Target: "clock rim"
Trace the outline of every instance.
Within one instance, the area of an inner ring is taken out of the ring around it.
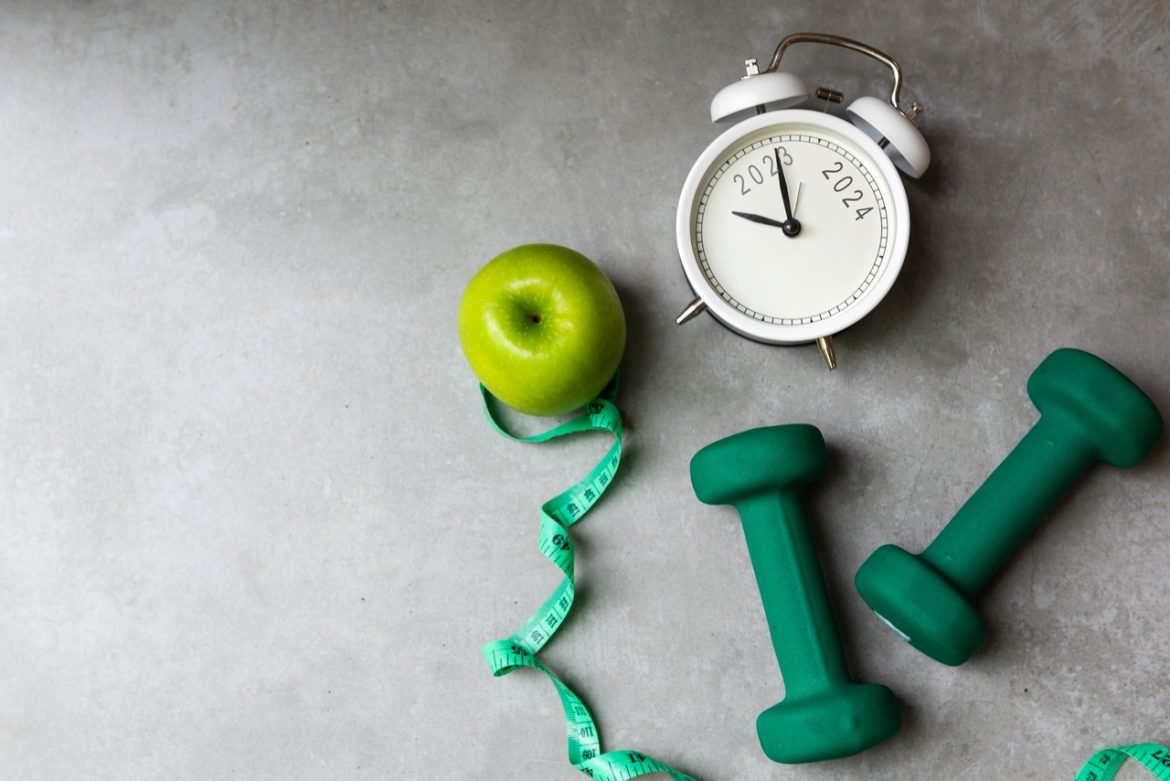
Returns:
[[[676,215],[676,239],[681,262],[691,290],[705,303],[709,312],[732,331],[756,341],[772,344],[803,344],[844,331],[870,313],[887,295],[900,273],[908,247],[910,224],[909,206],[903,183],[893,163],[873,139],[845,120],[835,116],[804,109],[779,109],[750,117],[731,126],[709,144],[692,166],[683,186]],[[823,127],[842,136],[865,151],[885,180],[890,191],[895,223],[887,267],[854,305],[839,313],[812,323],[791,325],[765,322],[740,312],[714,290],[701,269],[692,241],[692,216],[704,175],[717,158],[739,139],[767,127],[798,123]]]

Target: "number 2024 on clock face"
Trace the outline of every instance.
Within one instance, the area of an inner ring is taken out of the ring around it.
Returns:
[[[741,122],[719,137],[696,163],[683,189],[678,226],[680,246],[692,249],[682,259],[691,287],[715,292],[704,297],[713,314],[733,330],[755,340],[778,344],[806,343],[841,331],[867,314],[887,293],[901,269],[908,241],[909,219],[907,199],[895,168],[883,154],[873,156],[865,150],[875,144],[854,126],[827,114],[803,110],[792,110],[762,115]]]

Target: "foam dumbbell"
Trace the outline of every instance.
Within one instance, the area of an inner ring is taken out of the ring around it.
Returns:
[[[1048,356],[1028,379],[1028,393],[1042,417],[922,553],[916,556],[892,544],[881,547],[868,558],[856,574],[855,586],[868,605],[914,647],[943,664],[958,665],[968,660],[984,641],[988,630],[972,603],[977,593],[1004,564],[1046,514],[1092,465],[1100,461],[1122,468],[1134,467],[1153,447],[1162,433],[1163,423],[1153,403],[1132,381],[1102,359],[1080,350],[1060,349]]]
[[[786,763],[808,762],[852,755],[895,735],[900,726],[899,704],[891,691],[882,685],[857,683],[850,679],[825,589],[817,556],[799,498],[801,489],[824,472],[828,457],[821,431],[810,425],[791,425],[752,429],[716,442],[700,450],[691,461],[691,480],[698,499],[709,504],[732,504],[738,509],[764,608],[771,638],[785,685],[785,700],[759,714],[756,727],[763,751],[771,760]]]

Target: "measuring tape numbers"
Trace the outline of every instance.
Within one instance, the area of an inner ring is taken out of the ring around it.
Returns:
[[[1131,759],[1141,764],[1161,781],[1170,781],[1170,749],[1162,745],[1154,743],[1143,743],[1102,750],[1091,757],[1073,781],[1112,781],[1125,763]]]
[[[574,599],[574,549],[568,529],[592,508],[611,484],[621,461],[622,431],[621,416],[613,402],[616,392],[616,380],[587,406],[585,413],[542,433],[526,437],[514,436],[503,427],[495,412],[494,399],[486,388],[480,387],[488,419],[497,432],[515,442],[538,443],[581,432],[606,431],[614,436],[614,444],[592,470],[572,487],[544,503],[540,509],[539,551],[565,575],[560,584],[529,619],[508,638],[491,642],[482,648],[493,676],[500,677],[525,667],[538,670],[549,678],[559,695],[566,723],[569,762],[584,774],[598,781],[625,781],[653,773],[666,773],[678,781],[696,780],[640,752],[632,751],[603,752],[595,722],[582,700],[536,657],[537,652],[547,644],[569,615]]]

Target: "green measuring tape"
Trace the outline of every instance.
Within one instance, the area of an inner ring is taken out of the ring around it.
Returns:
[[[573,572],[574,552],[568,529],[590,510],[612,482],[620,463],[622,438],[621,416],[613,402],[616,392],[616,379],[586,409],[585,413],[545,432],[527,437],[517,437],[505,430],[495,414],[492,395],[481,386],[487,417],[497,432],[514,441],[537,443],[576,433],[601,430],[613,434],[615,441],[603,458],[581,481],[542,505],[539,533],[539,551],[563,572],[564,578],[552,594],[528,620],[508,638],[486,644],[482,651],[494,676],[500,677],[523,667],[536,669],[546,675],[557,690],[565,716],[569,762],[580,771],[598,781],[624,781],[653,773],[666,773],[678,781],[696,780],[638,751],[602,751],[595,722],[581,699],[535,656],[547,644],[566,619],[572,607],[575,590]]]
[[[1143,743],[1102,750],[1091,757],[1073,781],[1112,781],[1126,761],[1133,759],[1142,765],[1161,781],[1170,781],[1170,749],[1159,744],[1151,743]]]

